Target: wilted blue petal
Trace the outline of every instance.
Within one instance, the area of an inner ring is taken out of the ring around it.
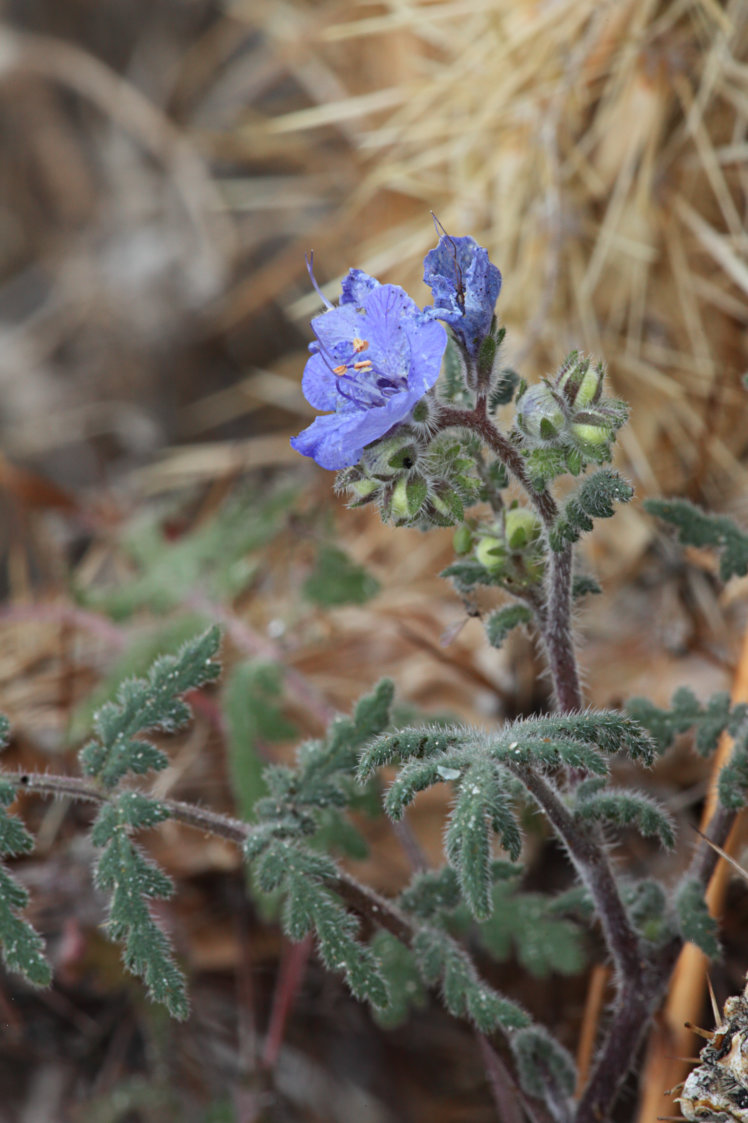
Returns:
[[[428,252],[424,260],[424,281],[432,290],[434,305],[424,310],[427,314],[450,324],[456,336],[460,339],[470,355],[476,358],[482,341],[490,330],[495,304],[501,288],[501,273],[490,261],[486,250],[478,245],[472,237],[454,237],[443,234],[436,248]]]

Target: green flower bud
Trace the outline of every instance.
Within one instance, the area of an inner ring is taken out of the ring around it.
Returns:
[[[537,541],[541,533],[542,525],[537,515],[532,511],[526,508],[517,507],[506,512],[505,519],[505,536],[507,544],[511,550],[520,551]]]
[[[572,352],[560,370],[556,383],[556,388],[570,405],[577,408],[583,408],[598,402],[602,394],[605,367],[601,364],[590,370],[590,359],[580,358],[578,352]]]
[[[457,555],[465,555],[472,549],[474,538],[472,528],[464,523],[456,528],[453,537],[453,546],[454,550]]]
[[[548,384],[544,382],[529,388],[518,401],[516,407],[516,421],[521,431],[535,442],[552,444],[556,442],[566,429],[566,417],[559,398]]]
[[[614,434],[615,429],[609,418],[603,416],[597,417],[588,412],[584,412],[570,427],[570,434],[575,445],[582,455],[590,459],[600,462],[609,458],[610,452],[610,442]]]
[[[503,569],[506,562],[506,551],[504,543],[498,538],[487,534],[479,540],[475,550],[475,557],[486,570],[494,573]]]
[[[389,479],[403,472],[410,471],[416,464],[422,452],[422,446],[416,434],[407,427],[403,426],[391,436],[378,442],[365,451],[364,462],[371,473],[381,480]]]
[[[597,447],[607,443],[610,438],[610,428],[606,425],[597,425],[590,423],[574,423],[571,427],[571,431],[576,441],[588,446]]]
[[[426,500],[428,493],[428,487],[426,482],[422,477],[416,475],[400,478],[395,485],[389,501],[388,516],[392,518],[396,525],[409,522],[415,518]]]

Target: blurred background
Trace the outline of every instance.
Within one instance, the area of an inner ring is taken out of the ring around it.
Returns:
[[[430,210],[451,234],[473,234],[503,271],[499,313],[508,330],[504,359],[531,381],[550,373],[575,346],[606,360],[613,391],[631,403],[632,421],[619,438],[618,466],[643,496],[679,494],[748,522],[746,397],[740,381],[748,368],[748,4],[743,0],[405,0],[344,4],[315,0],[4,0],[0,30],[0,707],[14,723],[9,765],[71,770],[93,706],[150,657],[216,616],[226,627],[227,686],[202,700],[194,730],[179,740],[164,792],[249,814],[257,761],[291,753],[295,736],[317,733],[333,710],[346,708],[386,670],[395,677],[404,706],[485,722],[532,711],[548,701],[535,650],[521,635],[496,653],[438,572],[451,558],[450,532],[391,531],[366,510],[346,514],[331,494],[332,477],[292,453],[287,440],[312,417],[299,389],[312,317],[319,309],[303,260],[314,249],[316,276],[332,297],[346,269],[356,265],[426,301],[420,261],[436,240]],[[184,1027],[168,1026],[119,971],[117,954],[101,936],[102,908],[89,884],[84,809],[27,801],[22,812],[39,834],[38,852],[21,867],[58,973],[54,992],[34,995],[10,977],[0,981],[0,1120],[250,1120],[475,1121],[497,1118],[474,1037],[431,1006],[404,1029],[380,1030],[310,958],[302,961],[256,913],[231,850],[175,829],[153,838],[153,850],[179,884],[163,918],[193,979],[194,1015]],[[678,552],[634,503],[599,529],[585,559],[606,583],[606,600],[579,613],[590,702],[606,706],[645,690],[661,704],[685,680],[702,696],[731,685],[745,612],[746,583],[719,587],[712,557]],[[586,1001],[585,974],[531,977],[518,987],[513,961],[486,967],[574,1050]],[[698,813],[706,766],[686,756],[650,781],[686,824]],[[354,867],[381,889],[395,893],[408,875],[408,854],[380,823],[371,824],[377,856]],[[738,883],[728,918],[737,933],[718,980],[726,994],[740,988],[748,956],[739,935],[748,902]],[[443,803],[417,804],[413,826],[429,860],[438,860]],[[537,836],[535,889],[564,884],[564,858]],[[628,839],[621,861],[663,862]],[[635,1118],[633,1085],[620,1118]]]

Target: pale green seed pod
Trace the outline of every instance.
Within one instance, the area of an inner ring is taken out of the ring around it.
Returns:
[[[475,557],[485,569],[491,572],[497,572],[504,568],[506,560],[506,551],[505,544],[498,537],[487,535],[480,538],[475,550]]]
[[[547,383],[541,383],[529,388],[516,403],[516,420],[520,430],[537,444],[556,444],[566,428],[567,423],[565,414],[558,398]]]
[[[535,513],[527,508],[517,507],[506,512],[505,519],[505,534],[506,542],[511,550],[520,551],[535,542],[539,538],[542,528],[541,521]]]

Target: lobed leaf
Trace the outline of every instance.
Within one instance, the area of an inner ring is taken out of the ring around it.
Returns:
[[[437,783],[458,779],[467,762],[456,753],[443,753],[436,757],[425,760],[415,760],[404,765],[388,790],[384,802],[386,814],[394,821],[401,819],[405,810],[414,799],[417,793]]]
[[[512,630],[517,626],[529,624],[532,620],[532,612],[527,606],[521,603],[516,603],[502,608],[492,613],[485,622],[486,635],[490,644],[498,649]]]
[[[519,1005],[505,998],[480,979],[470,957],[456,942],[443,931],[424,927],[419,930],[414,940],[413,949],[417,964],[427,985],[433,985],[441,981],[444,1000],[449,1012],[458,1017],[468,1016],[481,1033],[490,1033],[499,1027],[508,1030],[515,1030],[530,1023],[529,1017]]]
[[[559,915],[558,899],[541,894],[519,891],[516,880],[499,882],[492,887],[493,909],[490,917],[479,926],[479,939],[497,960],[506,960],[513,954],[527,971],[537,978],[546,978],[553,972],[568,975],[576,974],[583,969],[586,959],[583,928],[578,923]]]
[[[460,885],[456,871],[452,866],[446,865],[438,870],[429,870],[415,873],[410,883],[400,896],[399,903],[404,910],[420,920],[437,920],[442,914],[454,911],[461,904]]]
[[[98,739],[86,745],[79,756],[85,773],[97,779],[107,788],[113,788],[129,772],[141,774],[153,769],[163,769],[168,762],[164,753],[137,736],[149,730],[174,731],[188,720],[191,711],[179,696],[217,678],[220,666],[213,660],[220,643],[220,632],[216,627],[184,644],[175,656],[163,656],[156,660],[145,679],[133,679],[122,682],[115,701],[104,704],[94,716],[94,729]]]
[[[520,1030],[510,1038],[510,1042],[517,1066],[517,1070],[521,1086],[527,1094],[541,1099],[567,1114],[562,1105],[569,1102],[576,1084],[576,1068],[572,1055],[542,1027],[534,1025]]]
[[[389,1000],[388,989],[382,974],[379,962],[371,949],[356,939],[358,922],[344,907],[337,897],[315,877],[309,877],[296,868],[289,872],[284,886],[286,893],[282,915],[283,929],[289,937],[298,941],[310,930],[315,930],[321,959],[329,969],[343,972],[354,995],[360,1000],[368,1000],[373,1006],[385,1008]]]
[[[521,835],[509,802],[500,787],[495,767],[489,759],[477,759],[463,775],[454,807],[451,813],[446,835],[446,852],[448,860],[457,871],[463,897],[476,919],[484,919],[491,913],[491,850],[489,829],[493,828],[500,836],[502,844],[513,859],[517,858],[521,849]]]
[[[107,931],[111,938],[123,944],[122,953],[125,968],[143,980],[152,999],[165,1005],[173,1017],[182,1020],[187,1017],[189,1009],[184,976],[176,964],[170,942],[152,916],[148,901],[170,897],[174,887],[172,880],[137,848],[127,836],[125,825],[119,825],[104,848],[95,870],[95,881],[98,887],[111,891]]]
[[[373,741],[360,755],[357,774],[358,781],[362,782],[374,773],[378,768],[415,759],[422,760],[446,753],[451,749],[458,749],[468,742],[473,736],[467,729],[456,726],[446,728],[441,726],[423,726],[403,729],[391,734],[384,734]]]
[[[684,939],[695,944],[711,959],[721,958],[721,949],[718,937],[718,924],[709,913],[701,885],[695,880],[686,879],[678,889],[675,898],[676,915],[681,933]]]
[[[588,794],[578,792],[578,798],[574,809],[575,817],[583,821],[604,822],[622,827],[633,826],[645,837],[657,836],[665,849],[672,849],[675,844],[675,834],[672,820],[663,807],[641,792],[610,788]]]
[[[720,550],[720,579],[725,582],[733,576],[744,576],[748,571],[748,535],[741,531],[735,522],[727,516],[708,514],[686,499],[651,499],[644,501],[644,508],[652,515],[671,524],[676,528],[680,542],[683,546],[710,547]]]

